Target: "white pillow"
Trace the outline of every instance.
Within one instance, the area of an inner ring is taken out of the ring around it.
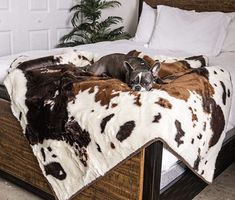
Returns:
[[[154,49],[161,50],[183,51],[188,53],[197,54],[201,54],[209,56],[214,56],[219,54],[221,50],[226,34],[227,28],[230,21],[230,17],[221,12],[203,12],[199,13],[194,11],[188,11],[180,9],[167,6],[158,6],[157,8],[158,12],[157,17],[155,28],[151,39],[149,47]]]
[[[156,15],[156,9],[155,9],[148,5],[144,2],[141,14],[137,28],[137,30],[134,38],[132,39],[137,42],[149,43],[153,30],[155,25]]]
[[[231,12],[233,13],[226,13],[226,15],[227,15],[232,18],[232,19],[228,27],[228,30],[227,35],[224,42],[222,49],[223,52],[234,51],[235,51],[235,12]]]

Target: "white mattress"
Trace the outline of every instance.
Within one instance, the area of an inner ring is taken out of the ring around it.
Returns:
[[[161,55],[176,57],[181,57],[194,56],[183,52],[162,51],[158,51],[145,47],[143,43],[139,43],[128,40],[118,40],[120,41],[108,42],[103,42],[75,47],[75,49],[83,51],[92,51],[101,55],[118,52],[126,53],[134,49],[144,52],[150,56]],[[173,155],[168,151],[164,148],[163,152],[162,175],[161,188],[165,187],[169,183],[184,172],[186,166],[178,165],[179,160]],[[14,55],[2,57],[0,57],[0,84],[2,83],[7,74],[7,71],[12,61],[20,55],[25,55],[34,58],[40,57],[57,54],[71,50],[68,48],[63,49],[56,49],[41,51],[32,51]],[[209,58],[210,65],[217,65],[230,71],[232,80],[234,84],[233,85],[233,93],[235,93],[235,52],[231,52],[227,53],[222,53],[217,57],[213,58]],[[227,131],[235,127],[235,101],[233,101],[228,124]]]

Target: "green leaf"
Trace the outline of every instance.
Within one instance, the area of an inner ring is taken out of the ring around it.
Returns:
[[[73,30],[69,32],[69,33],[65,35],[60,39],[60,43],[64,43],[66,41],[70,40],[73,36],[77,30],[75,29],[73,29]]]
[[[71,21],[73,28],[70,32],[62,37],[58,46],[63,47],[69,46],[73,46],[83,44],[93,43],[103,41],[120,39],[124,39],[131,38],[129,34],[123,31],[123,27],[112,29],[112,26],[122,22],[122,18],[117,16],[110,16],[100,22],[101,15],[103,9],[110,8],[118,7],[122,4],[118,1],[94,0],[85,0],[77,4],[70,8],[70,10],[73,14]]]
[[[98,8],[100,9],[104,9],[117,7],[121,6],[121,3],[118,1],[104,1],[102,2],[101,2]]]
[[[81,9],[81,5],[80,4],[76,4],[78,5],[73,5],[75,6],[71,7],[69,11],[72,12],[72,11],[76,11]]]

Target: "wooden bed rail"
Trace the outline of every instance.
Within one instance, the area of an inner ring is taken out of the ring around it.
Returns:
[[[173,0],[139,0],[139,3],[141,4],[144,2],[145,2],[149,5],[155,8],[158,6],[156,5],[165,5],[169,6],[176,7],[187,10],[195,10],[199,12],[206,11],[213,11],[230,12],[234,12],[235,10],[235,1],[233,0],[206,0],[208,1],[202,0]],[[142,8],[142,5],[139,6]]]

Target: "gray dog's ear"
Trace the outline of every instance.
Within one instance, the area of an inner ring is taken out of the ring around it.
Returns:
[[[125,61],[124,60],[124,66],[125,68],[128,72],[132,72],[134,69],[129,62]]]
[[[154,76],[158,76],[158,74],[160,70],[160,65],[161,65],[159,61],[155,62],[153,66],[150,68],[152,69],[150,69],[153,75]]]

